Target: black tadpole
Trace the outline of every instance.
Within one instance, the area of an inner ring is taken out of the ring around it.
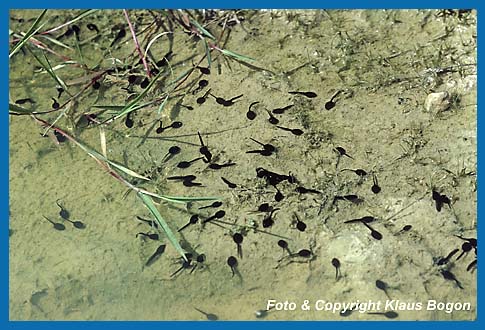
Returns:
[[[195,310],[204,315],[207,319],[207,320],[212,321],[217,321],[219,319],[217,315],[211,313],[207,313],[199,309],[194,307]]]
[[[280,126],[276,126],[277,128],[287,131],[291,132],[294,135],[299,136],[303,134],[304,132],[300,129],[293,129],[287,128]]]
[[[353,219],[345,221],[344,223],[353,223],[360,222],[367,223],[367,224],[375,221],[376,219],[372,216],[363,216],[365,217]]]
[[[205,103],[206,100],[208,95],[210,94],[210,90],[212,89],[209,89],[204,95],[196,99],[196,103],[200,105],[204,103]]]
[[[234,277],[235,273],[236,275],[238,262],[237,260],[234,256],[230,256],[227,260],[227,263],[231,269],[232,273],[233,278]]]
[[[382,234],[375,230],[369,225],[364,221],[360,221],[371,231],[371,235],[374,239],[379,240],[381,240],[383,236],[382,235]]]
[[[477,259],[476,259],[473,261],[467,266],[466,271],[472,271],[472,273],[475,268],[476,270],[477,265]]]
[[[451,200],[445,195],[443,195],[438,192],[434,190],[432,192],[432,197],[436,204],[436,209],[439,213],[440,212],[444,204],[448,204],[449,207],[451,207]]]
[[[273,109],[272,112],[274,114],[282,114],[287,110],[293,107],[294,105],[295,104],[290,104],[290,105],[280,108]]]
[[[91,23],[89,23],[88,22],[87,27],[90,31],[94,31],[93,30],[97,32],[95,33],[99,33],[99,29],[98,28],[95,24]]]
[[[164,127],[163,128],[162,123],[160,120],[160,124],[159,128],[157,128],[156,132],[157,134],[161,134],[164,131],[171,128],[176,129],[177,129],[183,126],[183,123],[179,121],[176,121],[171,124],[171,125]]]
[[[117,35],[113,41],[110,46],[110,48],[118,41],[125,37],[126,36],[126,32],[124,28],[120,29]]]
[[[276,147],[272,146],[274,145],[269,144],[265,143],[267,144],[258,141],[252,138],[250,138],[252,141],[262,146],[264,150],[266,150],[272,152],[276,151]]]
[[[263,156],[270,156],[274,153],[273,152],[268,150],[262,149],[264,150],[254,150],[246,151],[246,153],[251,154],[251,153],[255,153],[259,154]]]
[[[215,213],[215,214],[210,217],[206,219],[202,222],[204,224],[211,221],[215,219],[220,219],[224,217],[225,215],[226,214],[224,210],[220,210]]]
[[[207,166],[211,169],[218,170],[225,167],[228,167],[236,165],[236,163],[232,162],[228,162],[223,164],[212,163]]]
[[[141,236],[143,236],[147,237],[152,240],[157,240],[159,239],[159,235],[155,233],[146,233],[140,232],[136,234],[136,237]]]
[[[399,316],[397,312],[393,311],[388,311],[386,312],[369,312],[366,314],[373,315],[381,315],[389,319],[393,319],[398,317]]]
[[[213,208],[217,208],[221,206],[222,206],[223,203],[219,201],[216,201],[211,204],[206,206],[200,207],[199,206],[199,211],[200,209]]]
[[[288,244],[284,239],[283,241],[282,239],[277,242],[278,246],[279,246],[289,254],[287,255],[291,255],[291,251],[289,249]]]
[[[322,192],[314,189],[309,189],[302,186],[298,186],[300,187],[295,188],[295,191],[301,194],[311,193],[316,194],[322,194]]]
[[[209,150],[207,146],[204,143],[201,135],[199,131],[198,133],[197,131],[199,139],[201,147],[200,147],[199,151],[206,159],[206,161],[210,163],[212,159],[212,155]]]
[[[147,267],[153,264],[155,260],[156,260],[164,253],[166,245],[165,244],[161,244],[157,249],[147,261],[145,264]]]
[[[457,258],[456,260],[458,260],[473,249],[473,245],[469,242],[466,242],[462,244],[461,249],[462,247],[462,251],[461,253]]]
[[[241,243],[242,243],[244,238],[242,234],[238,233],[235,233],[232,237],[234,242],[236,243],[237,247],[237,252],[238,256],[242,259],[243,257],[242,248]]]
[[[197,158],[196,158],[190,161],[183,161],[178,163],[177,166],[179,168],[186,168],[190,167],[192,163],[193,163],[204,158],[205,157],[199,157]]]
[[[34,104],[35,104],[35,101],[30,98],[24,98],[22,99],[17,99],[15,102],[15,104],[19,104],[19,105],[27,103]],[[58,98],[60,97],[59,95]]]
[[[336,103],[334,101],[335,97],[337,97],[341,92],[342,91],[337,91],[328,102],[325,103],[325,109],[327,110],[331,110],[334,106],[335,108]]]
[[[60,105],[55,98],[50,98],[53,100],[52,107],[53,109],[57,109],[61,106]]]
[[[269,212],[273,209],[272,208],[269,204],[270,203],[264,203],[260,205],[259,204],[258,211],[261,212]]]
[[[279,210],[279,208],[275,208],[274,210],[273,208],[267,216],[266,215],[262,222],[263,228],[267,228],[272,226],[274,223],[273,217],[272,219],[274,213]]]
[[[274,197],[274,200],[277,202],[279,202],[283,200],[284,199],[284,195],[281,192],[276,186],[275,184],[274,188],[275,187],[277,191]]]
[[[339,147],[335,147],[334,150],[335,151],[339,154],[339,157],[344,156],[349,157],[347,158],[353,159],[353,157],[351,157],[351,156],[347,154],[346,150],[342,147],[338,146]]]
[[[54,228],[55,229],[59,231],[61,231],[65,230],[65,225],[61,223],[56,223],[44,216],[43,217],[43,218],[52,224]]]
[[[400,231],[400,232],[404,232],[408,231],[412,229],[412,225],[405,225]]]
[[[143,89],[147,88],[150,82],[148,78],[149,77],[145,77],[143,81],[140,83],[140,87]]]
[[[256,114],[255,112],[251,110],[252,106],[253,106],[260,103],[258,100],[257,102],[255,102],[251,103],[248,110],[246,114],[246,117],[250,120],[254,120],[256,118]]]
[[[211,73],[209,68],[207,67],[201,67],[199,66],[197,67],[201,73],[206,75],[210,75],[210,73]]]
[[[125,121],[125,126],[128,128],[132,128],[134,124],[134,122],[131,118],[131,116],[132,112],[131,112],[127,114]]]
[[[381,187],[378,184],[377,178],[375,174],[373,174],[373,186],[371,187],[371,191],[375,194],[379,193],[381,191]]]
[[[338,281],[340,273],[340,262],[337,258],[333,258],[331,262],[334,267],[335,267],[336,271],[336,275],[335,277],[336,281]]]
[[[438,265],[443,265],[447,264],[454,255],[459,252],[459,249],[453,249],[446,257],[442,257],[435,263]]]
[[[64,219],[64,220],[68,220],[70,216],[70,214],[59,202],[59,200],[56,200],[56,202],[57,206],[61,209],[59,213],[60,217]]]
[[[135,217],[138,219],[138,220],[146,223],[150,226],[154,228],[158,228],[158,223],[156,221],[150,220],[145,219],[138,216]]]
[[[365,170],[361,169],[355,169],[357,170],[349,169],[343,169],[340,171],[351,171],[353,172],[360,177],[363,177],[367,175],[367,172]]]
[[[163,162],[167,161],[168,160],[175,155],[179,154],[181,150],[181,148],[177,146],[173,146],[169,148],[168,152],[164,157],[162,161]]]
[[[269,119],[268,120],[271,124],[276,125],[279,123],[279,120],[270,113],[272,112],[270,112],[267,110],[266,110],[269,116]]]
[[[233,189],[237,187],[237,185],[231,182],[225,178],[223,177],[221,177],[222,181],[231,189]]]
[[[294,215],[296,219],[296,226],[295,226],[300,232],[304,232],[306,230],[307,226],[305,223],[300,220],[296,213],[294,213]]]
[[[350,309],[341,310],[339,313],[340,316],[342,317],[346,317],[351,315],[353,311],[353,310],[349,308]]]
[[[389,299],[392,299],[389,296],[388,291],[387,293],[388,286],[385,282],[380,280],[376,280],[375,285],[376,283],[376,287],[384,292]]]
[[[461,284],[456,278],[454,274],[447,270],[441,270],[441,273],[444,278],[445,279],[450,281],[454,281],[459,288],[462,289],[464,289],[463,288]]]
[[[67,219],[63,219],[71,223],[75,228],[80,229],[84,229],[86,227],[84,223],[80,221],[73,221],[69,219],[65,218]]]
[[[177,230],[179,231],[177,232],[180,232],[189,226],[197,223],[199,219],[198,217],[199,216],[195,214],[193,215],[192,215],[188,223],[183,226]]]
[[[298,251],[298,253],[291,255],[293,256],[297,256],[301,257],[308,258],[312,256],[312,252],[310,250],[306,249],[301,249],[303,250]]]
[[[287,93],[291,94],[302,95],[308,98],[313,98],[317,97],[317,94],[313,92],[307,92],[295,91],[291,91]]]

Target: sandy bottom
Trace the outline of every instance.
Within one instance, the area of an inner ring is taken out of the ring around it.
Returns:
[[[147,183],[135,183],[146,190],[178,196],[218,196],[224,204],[219,208],[198,209],[212,202],[198,202],[187,205],[162,203],[157,207],[174,231],[186,224],[193,213],[204,219],[223,209],[225,223],[196,223],[176,235],[184,249],[194,255],[204,254],[207,258],[194,269],[183,269],[172,277],[182,264],[180,257],[163,233],[157,242],[136,233],[156,232],[135,217],[152,218],[134,192],[124,195],[128,190],[73,143],[55,144],[29,116],[10,116],[10,320],[200,320],[216,316],[221,320],[255,320],[255,311],[266,309],[269,299],[296,310],[269,310],[264,320],[386,320],[385,311],[395,310],[398,320],[472,320],[476,318],[476,272],[466,270],[475,257],[473,250],[458,259],[465,239],[476,237],[476,14],[423,11],[242,11],[223,48],[256,59],[250,67],[214,52],[210,76],[194,73],[166,104],[161,117],[157,116],[158,103],[133,114],[134,128],[127,128],[122,119],[106,127],[107,157],[151,178]],[[82,58],[92,68],[98,61],[103,69],[111,66],[108,57],[138,60],[129,34],[107,55],[106,50],[116,33],[110,31],[114,24],[127,24],[121,11],[99,11],[79,21]],[[127,76],[106,77],[99,90],[87,89],[69,108],[56,124],[94,149],[101,151],[99,127],[75,130],[73,120],[96,105],[123,105],[126,101]],[[51,109],[52,97],[57,98],[56,84],[48,74],[35,72],[38,63],[30,53],[18,53],[11,61],[10,101],[30,97],[37,112]],[[174,78],[204,56],[204,48],[176,27],[172,38]],[[237,163],[215,171],[199,160],[186,169],[177,168],[178,163],[200,157],[198,130],[217,164]],[[298,183],[282,182],[276,185],[285,198],[275,202],[276,189],[255,174],[258,167],[283,175],[292,175]],[[13,11],[10,29],[27,31],[39,11]],[[283,127],[304,131],[299,137],[270,123],[267,110],[291,106],[282,114],[274,115]],[[213,95],[227,99],[244,94],[230,106],[223,106],[210,96],[201,106],[195,101],[210,88]],[[48,26],[56,26],[77,14],[62,11],[47,13]],[[166,177],[194,174],[203,186],[187,187]],[[255,211],[265,202],[275,208],[272,227],[262,228],[267,213]],[[80,230],[60,218],[56,199],[69,212],[71,221],[82,221],[86,227]],[[249,138],[276,146],[276,152],[269,157],[247,151],[263,148]],[[54,44],[53,49],[79,60],[73,37],[60,39],[72,47],[71,51]],[[156,58],[168,52],[169,41],[162,36],[150,50]],[[149,12],[130,12],[140,31],[151,18]],[[79,70],[64,68],[55,71],[66,81],[82,76]],[[158,117],[165,125],[179,120],[184,126],[156,134]],[[85,24],[95,21],[103,36],[83,44],[91,35]],[[338,306],[361,301],[360,309],[342,317]],[[450,198],[438,213],[431,191]],[[374,235],[360,222],[344,222],[372,215]],[[167,244],[163,255],[147,267],[146,262],[161,244]],[[424,104],[430,93],[448,92],[447,98]],[[231,235],[243,234],[241,259]],[[177,144],[182,152],[163,162],[168,149]],[[42,216],[66,225],[65,231],[57,231]],[[236,276],[226,262],[230,255],[237,258]],[[192,94],[200,79],[206,79],[209,86]],[[438,266],[438,260],[459,248],[446,264]],[[256,118],[249,121],[245,114],[252,102]],[[292,256],[276,244],[283,236]],[[38,116],[52,123],[60,112]],[[314,98],[288,93],[294,91],[315,92]],[[333,109],[325,110],[325,104],[338,92]],[[211,23],[207,28],[218,36],[222,28]],[[312,253],[307,259],[296,254],[304,248]],[[155,90],[147,94],[146,102],[161,94]],[[63,61],[48,54],[52,67]],[[332,261],[335,257],[340,263],[338,278]],[[376,287],[377,279],[387,284],[385,291]],[[230,190],[221,177],[238,185]],[[297,193],[296,187],[312,189],[310,193]],[[69,87],[74,95],[83,85]],[[336,148],[344,148],[347,155],[339,155]],[[296,218],[307,225],[302,232]],[[367,174],[360,178],[356,170],[363,169]],[[311,310],[301,310],[306,299]],[[143,77],[143,68],[139,65],[136,72]],[[356,194],[359,200],[341,197]],[[374,185],[381,187],[378,193],[371,191]],[[368,311],[374,302],[381,307]],[[451,273],[457,281],[444,278]]]

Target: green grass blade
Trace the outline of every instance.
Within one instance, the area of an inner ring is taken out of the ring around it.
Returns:
[[[142,93],[141,93],[134,99],[125,106],[124,109],[113,118],[115,120],[120,118],[135,110],[135,108],[137,104],[148,92],[153,86],[158,79],[163,73],[163,71],[160,71],[155,77],[143,91]]]
[[[241,61],[252,62],[256,61],[255,59],[239,54],[228,50],[222,49],[219,50],[224,54],[224,55],[229,56]]]
[[[9,55],[9,59],[17,52],[29,41],[31,37],[37,33],[43,26],[46,23],[40,24],[40,23],[44,16],[47,11],[47,9],[46,8],[39,16],[35,21],[28,31],[23,37],[14,47],[10,53]]]
[[[53,28],[46,31],[42,32],[44,34],[53,32],[63,28],[64,27],[74,23],[79,20],[99,10],[97,9],[90,9],[84,11],[77,16],[75,17],[71,20]]]
[[[163,199],[168,201],[182,203],[180,202],[185,203],[197,201],[208,201],[219,200],[222,198],[218,197],[191,197],[177,196],[161,195],[159,196],[164,198]]]
[[[105,156],[93,149],[85,145],[74,138],[70,136],[70,141],[74,142],[77,145],[87,153],[91,156],[98,160],[106,162],[111,165],[115,167],[126,174],[140,179],[149,180],[149,179],[123,166],[106,158]]]
[[[40,35],[37,37],[42,38],[43,38],[61,47],[65,48],[69,50],[72,50],[72,48],[65,44],[57,40],[46,35]]]
[[[30,110],[19,106],[15,104],[9,103],[9,112],[13,114],[23,115],[24,114],[31,114],[35,111],[34,110]]]
[[[45,61],[46,59],[46,63],[45,63],[36,55],[34,51],[32,51],[29,47],[25,47],[34,57],[40,65],[52,78],[55,82],[59,85],[70,95],[71,95],[69,92],[67,87],[63,81],[56,75],[49,62],[44,52],[42,50],[42,56],[43,54]]]
[[[183,250],[174,234],[166,222],[162,217],[155,205],[150,197],[140,192],[137,194],[154,217],[161,228],[168,238],[170,242],[185,261],[188,261]]]
[[[168,93],[160,105],[158,109],[157,114],[160,114],[163,110],[166,104],[169,97],[169,95]]]
[[[210,49],[206,40],[203,40],[205,48],[206,55],[208,63],[208,67],[210,70],[211,66],[211,61],[212,63],[211,57],[211,53]]]
[[[190,22],[197,27],[198,30],[204,35],[213,40],[216,40],[216,38],[196,21],[191,19],[190,18]]]

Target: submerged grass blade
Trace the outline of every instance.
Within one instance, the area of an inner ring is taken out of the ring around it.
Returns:
[[[220,49],[220,53],[221,51],[224,55],[229,56],[241,61],[252,62],[257,61],[254,59],[240,54],[224,49]]]
[[[64,27],[74,23],[79,20],[99,10],[97,9],[90,9],[85,11],[84,11],[77,16],[72,19],[71,20],[53,28],[43,32],[41,33],[44,34],[51,33],[60,29]]]
[[[31,114],[35,112],[35,110],[30,110],[19,106],[15,104],[9,103],[9,112],[10,114],[21,115]]]
[[[186,261],[188,261],[183,250],[174,234],[166,222],[161,215],[150,197],[138,191],[138,196],[143,202],[148,209],[155,218],[157,222],[164,232],[173,246],[182,257]]]
[[[34,57],[40,65],[52,78],[56,83],[60,86],[71,96],[72,96],[69,92],[67,87],[65,83],[60,79],[52,68],[44,52],[42,50],[42,53],[46,62],[45,64],[29,47],[26,47],[29,51]]]
[[[221,200],[221,198],[217,197],[191,197],[177,196],[161,195],[159,196],[164,198],[163,199],[168,201],[181,203],[185,203],[197,201],[206,201]]]
[[[33,24],[26,34],[23,37],[13,48],[9,55],[9,59],[17,52],[29,41],[31,37],[37,33],[43,26],[46,23],[40,24],[40,23],[44,16],[47,11],[47,9],[45,9],[38,17]]]
[[[195,25],[200,32],[207,37],[213,40],[216,40],[216,38],[196,21],[191,19],[190,20],[191,24]]]
[[[135,108],[137,104],[151,89],[157,80],[162,76],[163,72],[164,71],[160,71],[143,91],[142,93],[141,93],[123,108],[117,115],[113,117],[113,121],[120,118],[135,110]]]

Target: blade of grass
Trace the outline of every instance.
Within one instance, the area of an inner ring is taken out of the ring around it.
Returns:
[[[51,33],[60,29],[77,21],[97,11],[97,9],[89,9],[91,10],[87,10],[81,13],[77,16],[71,20],[56,27],[46,31],[45,31],[40,34],[46,34]]]
[[[208,201],[219,200],[222,198],[216,197],[192,197],[176,196],[160,195],[161,198],[162,196],[164,200],[176,202],[181,202],[185,203],[197,201]]]
[[[33,35],[34,35],[42,28],[45,23],[41,24],[40,23],[44,16],[47,11],[47,9],[46,9],[39,15],[33,24],[28,31],[23,37],[13,48],[10,54],[9,55],[9,59],[26,44]]]
[[[123,110],[115,116],[114,116],[112,120],[115,120],[120,118],[124,116],[133,111],[134,111],[134,108],[138,102],[139,101],[144,97],[153,86],[158,79],[160,77],[161,77],[164,72],[160,71],[143,91],[142,93],[141,93],[135,98],[125,106]]]
[[[177,239],[172,231],[166,222],[161,215],[150,197],[142,193],[138,192],[137,195],[142,200],[145,205],[155,218],[157,222],[164,232],[168,238],[170,242],[185,261],[188,261],[184,251],[180,245]]]
[[[38,37],[44,38],[45,39],[61,47],[65,48],[69,50],[72,50],[72,48],[65,44],[57,40],[46,35],[39,35]],[[33,40],[36,38],[32,38]]]
[[[257,60],[254,59],[240,54],[224,49],[220,49],[218,50],[224,54],[224,55],[229,56],[241,61],[253,62]]]
[[[204,39],[203,41],[204,43],[206,55],[208,63],[208,67],[210,70],[211,66],[211,51],[209,46],[206,40]]]
[[[15,104],[9,103],[9,113],[11,114],[20,115],[31,114],[35,112],[34,110],[30,110],[19,106]]]
[[[55,72],[52,68],[45,54],[41,49],[41,51],[47,63],[47,64],[42,61],[29,47],[25,47],[34,57],[40,65],[52,78],[56,83],[60,86],[71,96],[72,96],[69,92],[67,87],[65,83],[57,76]]]
[[[196,21],[192,19],[190,19],[191,24],[195,25],[200,32],[202,32],[202,34],[208,37],[213,40],[216,40],[216,38]]]

